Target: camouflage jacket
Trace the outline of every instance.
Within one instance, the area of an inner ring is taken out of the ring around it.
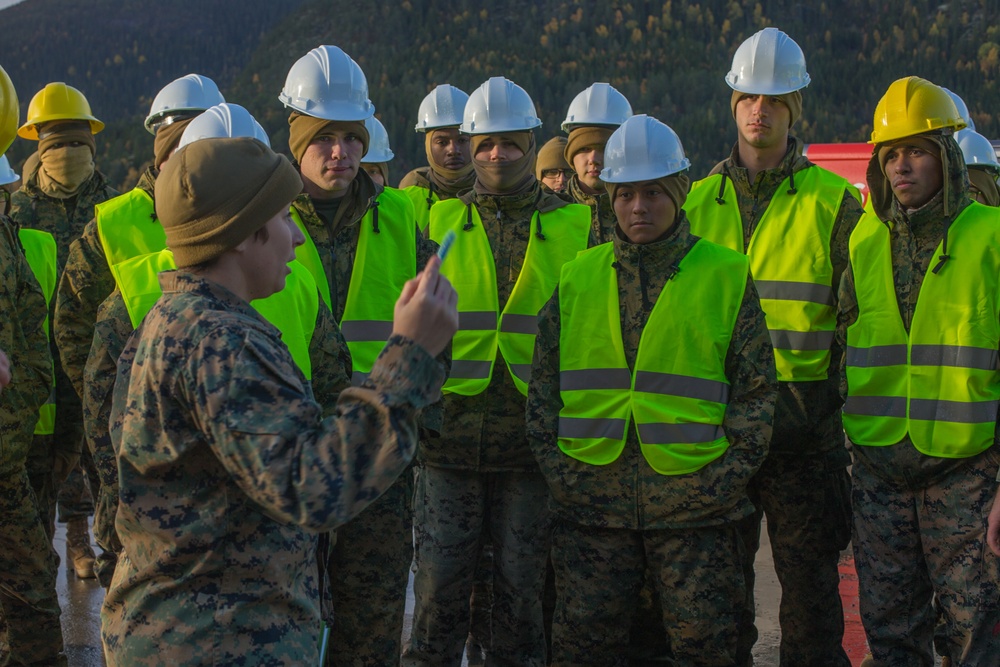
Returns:
[[[318,250],[330,288],[332,308],[336,322],[341,322],[344,312],[358,244],[360,223],[382,188],[373,182],[366,172],[361,170],[352,185],[350,193],[344,197],[336,223],[324,220],[317,212],[310,197],[305,194],[299,195],[292,204],[299,214],[310,237]],[[437,251],[437,244],[426,238],[418,231],[416,235],[416,265],[418,272]],[[421,427],[433,431],[439,430],[441,421],[440,405],[435,405],[424,411],[421,417]],[[450,366],[450,347],[440,358],[446,369]]]
[[[615,236],[615,230],[617,226],[617,219],[611,203],[610,196],[607,192],[602,192],[596,195],[585,193],[580,185],[578,176],[574,174],[567,183],[566,192],[574,202],[590,207],[592,219],[589,247],[599,245],[613,240]]]
[[[813,382],[781,382],[774,414],[774,431],[770,450],[776,454],[795,455],[828,454],[841,468],[849,462],[843,439],[840,398],[836,379]],[[739,166],[738,149],[734,146],[731,156],[712,169],[711,174],[724,172],[734,185],[743,224],[744,251],[779,186],[788,176],[808,168],[818,168],[801,154],[802,144],[797,138],[790,137],[788,151],[779,167],[759,172],[751,184],[748,169]],[[847,266],[849,237],[862,213],[861,206],[851,194],[845,192],[835,221],[831,238],[830,253],[834,279],[833,292],[837,289],[839,278]],[[833,359],[838,358],[839,353],[834,342]]]
[[[91,345],[98,308],[114,289],[115,284],[99,237],[95,218],[90,220],[84,228],[81,236],[70,245],[67,261],[58,286],[55,305],[53,332],[63,368],[79,396],[84,396],[83,371]],[[152,198],[156,175],[154,168],[150,167],[141,175],[136,187],[144,191]],[[144,223],[159,224],[145,219]]]
[[[772,348],[757,293],[749,277],[725,361],[725,373],[731,389],[722,426],[731,445],[724,455],[693,474],[664,476],[654,472],[642,455],[635,429],[629,428],[624,451],[616,461],[604,466],[589,465],[563,454],[557,443],[559,414],[563,404],[560,395],[560,313],[557,290],[540,315],[526,412],[528,440],[552,492],[552,510],[566,520],[586,525],[634,530],[687,528],[723,523],[748,515],[753,509],[745,491],[747,483],[763,462],[768,450],[777,385]],[[633,370],[640,339],[649,316],[667,282],[671,267],[676,265],[700,238],[691,234],[684,216],[664,240],[638,246],[615,235],[614,243],[623,344],[629,368]],[[696,316],[690,313],[677,313],[678,318]]]
[[[5,475],[24,466],[40,407],[48,398],[51,390],[52,370],[48,341],[43,326],[46,310],[45,300],[40,287],[24,255],[14,227],[6,217],[0,215],[0,349],[6,353],[10,363],[11,383],[0,391],[0,470]]]
[[[118,191],[107,185],[105,178],[99,171],[95,171],[92,177],[82,185],[77,195],[67,199],[57,199],[44,194],[37,186],[37,171],[28,174],[23,186],[11,196],[11,217],[19,227],[45,231],[54,235],[58,250],[57,266],[60,277],[68,259],[68,250],[73,242],[81,236],[85,226],[94,216],[94,206],[119,195]]]
[[[444,422],[440,437],[430,438],[422,444],[418,457],[422,462],[441,467],[485,471],[537,471],[537,465],[526,442],[524,415],[525,398],[515,386],[499,353],[488,389],[477,395],[469,396],[446,394],[444,398]],[[530,235],[539,232],[531,223],[535,210],[546,211],[565,206],[566,202],[555,195],[543,193],[538,184],[525,194],[504,196],[482,195],[471,192],[461,198],[465,203],[474,203],[479,213],[494,257],[499,303],[502,309],[509,298],[521,271]]]
[[[386,490],[409,464],[417,443],[416,411],[437,398],[444,377],[437,363],[419,345],[396,335],[389,340],[364,386],[341,392],[334,416],[322,421],[321,410],[274,327],[262,319],[248,304],[217,284],[177,270],[160,275],[164,294],[128,342],[119,362],[112,411],[112,442],[118,457],[121,488],[117,526],[124,549],[102,611],[102,637],[110,665],[314,664],[318,661],[319,612],[315,553],[317,532],[329,530],[351,519]]]
[[[921,208],[907,212],[901,208],[889,191],[886,196],[891,201],[874,206],[879,216],[889,227],[893,278],[898,304],[905,328],[909,332],[921,285],[935,257],[935,251],[942,239],[944,231],[944,197],[942,191]],[[927,456],[918,451],[907,436],[897,445],[875,447],[853,446],[854,457],[865,459],[869,470],[891,482],[913,488],[922,488],[969,464],[970,459],[949,459]],[[953,140],[944,142],[948,153],[950,169],[949,208],[957,216],[971,201],[968,195],[968,183],[964,159],[957,144]],[[837,336],[840,350],[846,350],[847,328],[857,321],[859,311],[853,269],[849,264],[840,284]],[[846,356],[842,354],[833,364],[831,370],[836,367],[841,394],[847,399]],[[1000,415],[998,415],[997,435],[991,448],[976,458],[1000,451]],[[877,159],[873,158],[869,171],[869,184],[875,174],[882,178]],[[873,205],[877,198],[876,189],[872,187]],[[962,261],[959,257],[948,261]]]
[[[83,376],[85,392],[82,398],[85,433],[101,483],[101,488],[94,517],[94,536],[101,548],[118,553],[121,549],[114,526],[118,500],[118,468],[109,430],[113,393],[116,377],[117,361],[133,331],[131,320],[120,292],[116,289],[100,306],[97,312],[92,345]],[[324,302],[320,299],[315,328],[310,345],[310,360],[313,371],[312,389],[316,401],[323,407],[323,417],[335,414],[338,393],[350,386],[351,366],[350,354],[341,334]]]

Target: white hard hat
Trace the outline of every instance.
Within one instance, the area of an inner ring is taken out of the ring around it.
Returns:
[[[186,112],[194,113],[203,111],[207,108],[226,102],[213,79],[197,74],[188,74],[169,83],[158,92],[153,101],[144,125],[149,132],[155,134],[154,126],[162,119],[174,114]]]
[[[990,168],[1000,171],[1000,161],[998,161],[995,149],[989,139],[969,128],[960,130],[953,135],[962,151],[966,165],[973,165]]]
[[[368,86],[366,78],[359,65],[339,47],[324,45],[315,48],[293,64],[288,73],[279,100],[288,108],[313,117],[334,121],[357,121],[366,119],[374,114],[374,107],[368,97]]]
[[[270,147],[269,139],[265,131],[252,115],[242,106],[230,103],[223,103],[210,108],[191,121],[185,129],[180,139],[176,150],[201,139],[251,137],[259,140]]]
[[[633,114],[630,104],[623,94],[607,83],[594,83],[575,97],[569,106],[567,115],[561,126],[562,130],[568,132],[578,126],[608,126],[617,127]]]
[[[373,116],[364,121],[367,130],[369,134],[369,140],[368,149],[362,159],[362,163],[376,164],[389,162],[395,157],[390,147],[388,134],[381,122]]]
[[[942,86],[941,88],[949,95],[955,104],[960,116],[966,122],[966,129],[975,130],[975,125],[970,115],[967,105],[961,97],[952,91]]]
[[[20,177],[11,167],[8,159],[6,155],[2,155],[0,158],[0,186],[16,182]]]
[[[469,98],[468,94],[456,87],[447,84],[443,84],[438,86],[433,90],[421,101],[418,111],[418,121],[415,127],[416,131],[421,132],[446,127],[457,127],[461,125],[464,109]]]
[[[802,89],[810,83],[810,77],[806,70],[804,54],[796,42],[783,32],[773,27],[768,27],[756,33],[741,44],[734,55],[731,70],[725,77],[728,85],[735,90],[743,93],[765,95],[781,95]]]
[[[644,114],[631,116],[611,135],[605,147],[604,166],[599,178],[606,183],[632,183],[653,180],[678,173],[690,167],[690,162],[686,157],[679,137],[670,127],[654,118]]]
[[[472,135],[493,134],[506,132],[527,131],[540,126],[542,123],[536,112],[534,104],[525,90],[505,77],[492,77],[473,92],[465,105],[461,132]]]

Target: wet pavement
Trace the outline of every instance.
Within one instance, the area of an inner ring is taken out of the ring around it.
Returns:
[[[62,618],[64,641],[70,667],[99,667],[104,665],[99,635],[100,609],[103,598],[103,590],[96,580],[78,580],[72,572],[67,573],[65,553],[65,524],[57,524],[54,544],[62,561],[57,582],[57,588],[63,611]],[[772,566],[769,541],[765,527],[762,531],[762,543],[757,559],[757,576],[756,585],[758,641],[754,649],[756,667],[777,667],[780,632],[778,625],[778,605],[780,598],[780,588]],[[849,586],[852,565],[846,552],[843,566],[846,615],[848,634],[852,634],[852,620],[856,615],[856,591],[853,598]],[[408,636],[412,622],[412,576],[407,595],[406,616],[404,622],[404,638]],[[854,665],[858,665],[864,654],[863,637],[862,644],[850,646],[844,641]],[[853,636],[857,637],[860,624],[853,626]]]

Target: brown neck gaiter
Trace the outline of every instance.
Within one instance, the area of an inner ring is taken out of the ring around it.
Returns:
[[[512,195],[527,192],[535,183],[534,167],[536,152],[534,137],[531,132],[518,132],[508,135],[517,140],[524,153],[521,157],[511,161],[493,162],[489,160],[480,160],[475,157],[477,147],[484,137],[474,136],[472,142],[473,163],[476,176],[474,189],[478,194],[493,195]]]
[[[476,178],[473,165],[471,161],[458,170],[449,169],[435,162],[431,151],[432,140],[434,131],[425,133],[425,153],[429,167],[428,180],[433,184],[435,191],[448,198],[454,198],[473,188]]]
[[[176,121],[168,125],[161,126],[157,131],[154,138],[154,166],[159,170],[162,165],[170,156],[179,142],[184,130],[195,117],[185,119]]]
[[[995,176],[988,171],[980,168],[970,167],[968,171],[969,180],[972,188],[981,193],[986,204],[993,207],[1000,207],[1000,191]]]
[[[91,148],[85,145],[63,146],[57,148],[52,148],[40,153],[40,164],[38,172],[38,187],[48,196],[58,199],[67,199],[76,195],[83,184],[88,181],[95,171],[95,165]]]

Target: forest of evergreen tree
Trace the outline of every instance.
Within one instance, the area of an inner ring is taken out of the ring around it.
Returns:
[[[118,188],[129,189],[152,156],[152,138],[141,125],[152,98],[161,86],[184,73],[198,72],[216,79],[227,100],[245,105],[269,131],[274,149],[287,152],[287,113],[276,99],[291,63],[318,44],[337,44],[358,61],[367,75],[371,97],[397,156],[391,166],[392,182],[425,161],[422,136],[413,131],[419,100],[438,83],[450,83],[470,92],[490,76],[505,75],[529,91],[544,122],[536,137],[539,145],[556,134],[572,97],[596,80],[609,82],[628,97],[636,113],[648,113],[671,125],[683,140],[696,179],[728,154],[735,137],[724,78],[738,43],[769,24],[788,32],[804,50],[813,83],[804,91],[804,116],[792,132],[807,142],[867,141],[875,104],[891,81],[914,73],[958,92],[968,104],[979,131],[991,138],[1000,135],[994,109],[1000,108],[1000,0],[962,0],[943,3],[925,0],[810,2],[764,0],[754,3],[721,0],[640,2],[563,0],[390,0],[381,4],[336,0],[173,0],[166,4],[140,0],[30,0],[0,12],[6,29],[0,48],[0,61],[18,88],[23,114],[32,95],[48,81],[64,81],[81,89],[107,128],[98,138],[98,165]],[[8,153],[16,169],[34,149],[34,144],[19,139]]]

